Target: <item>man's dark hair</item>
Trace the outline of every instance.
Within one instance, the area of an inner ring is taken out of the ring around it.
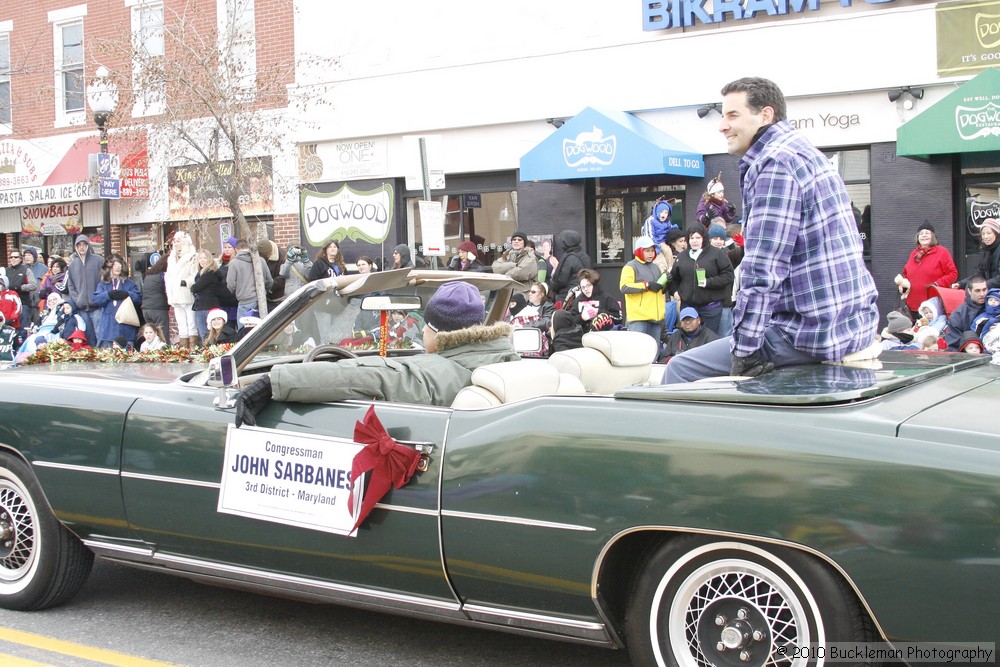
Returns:
[[[775,83],[767,79],[758,77],[745,77],[733,81],[725,85],[721,91],[722,97],[732,93],[747,92],[747,105],[754,114],[759,113],[765,107],[770,106],[774,111],[774,121],[777,122],[786,119],[787,113],[784,95]]]
[[[984,284],[988,282],[986,277],[979,274],[977,274],[970,277],[967,282],[967,288],[971,288],[974,283],[984,283]]]

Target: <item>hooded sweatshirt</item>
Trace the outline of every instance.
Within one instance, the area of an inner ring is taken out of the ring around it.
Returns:
[[[239,250],[230,263],[227,278],[227,287],[234,294],[240,305],[252,305],[257,303],[257,294],[254,280],[253,259],[250,250]],[[263,258],[257,257],[257,268],[263,277],[265,292],[269,291],[274,282]]]
[[[95,253],[87,237],[82,234],[76,237],[74,247],[82,241],[87,244],[86,254],[81,258],[79,254],[74,251],[73,257],[69,264],[67,271],[69,275],[68,280],[69,297],[78,309],[85,312],[93,310],[98,307],[92,302],[92,296],[101,280],[101,274],[105,259]]]
[[[393,267],[396,268],[413,268],[414,266],[411,256],[410,249],[406,244],[399,244],[394,248],[394,252],[398,252],[400,256],[400,263],[399,267]]]
[[[592,264],[589,256],[582,251],[582,236],[576,230],[565,230],[558,236],[557,245],[562,251],[558,256],[559,263],[551,278],[550,293],[555,300],[559,300],[566,292],[570,286],[577,283],[579,270],[586,268],[591,268]]]

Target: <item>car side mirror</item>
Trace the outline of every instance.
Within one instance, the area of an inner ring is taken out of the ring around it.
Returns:
[[[218,387],[231,387],[237,385],[237,372],[235,359],[230,355],[222,355],[224,356],[214,358],[209,361],[209,373],[208,382],[209,386]]]
[[[238,387],[238,378],[235,358],[228,354],[209,360],[209,375],[207,385],[219,388],[219,394],[213,403],[218,407],[231,407],[235,404],[227,392],[227,388]]]

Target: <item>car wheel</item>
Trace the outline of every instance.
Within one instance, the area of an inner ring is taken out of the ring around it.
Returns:
[[[62,604],[76,593],[86,580],[93,562],[93,553],[82,544],[79,539],[58,522],[45,501],[38,482],[29,467],[22,460],[9,454],[0,453],[0,607],[18,610],[35,610]]]
[[[871,625],[853,594],[821,563],[803,552],[702,537],[684,537],[673,540],[655,550],[634,582],[624,627],[629,650],[635,665],[700,667],[738,665],[743,667],[824,665],[824,650],[800,655],[794,648],[825,646],[830,642],[859,642],[871,640]]]

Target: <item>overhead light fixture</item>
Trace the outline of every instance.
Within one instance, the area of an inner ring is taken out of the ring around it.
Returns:
[[[904,94],[908,94],[913,98],[918,100],[924,98],[924,89],[921,87],[915,87],[905,86],[887,91],[887,96],[890,102],[897,102]]]
[[[708,116],[713,110],[721,114],[721,107],[719,103],[712,103],[701,106],[697,109],[697,113],[700,118],[704,118]]]
[[[561,118],[547,118],[546,121],[549,124],[553,126],[557,129],[562,127],[565,123],[565,119]]]

